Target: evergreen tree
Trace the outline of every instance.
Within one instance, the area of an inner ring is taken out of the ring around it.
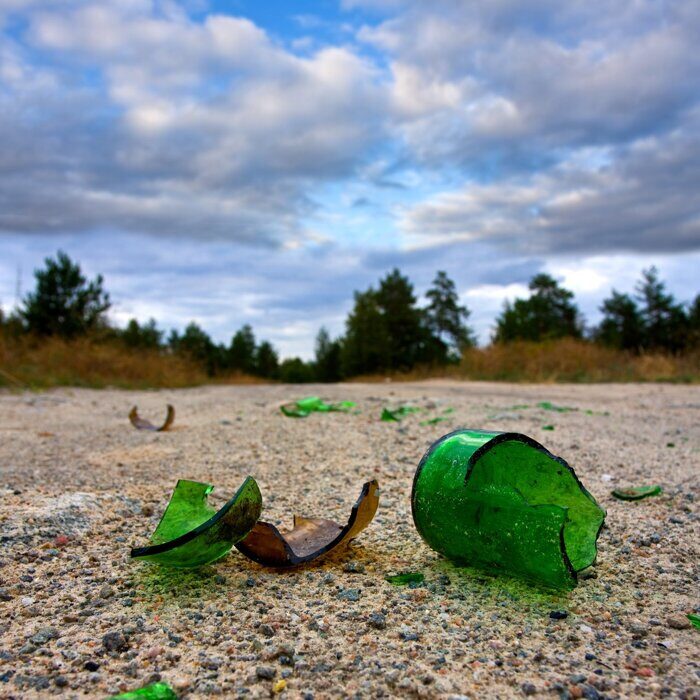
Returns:
[[[308,383],[313,381],[314,377],[314,371],[312,366],[296,356],[295,358],[285,359],[280,365],[278,373],[281,381],[287,383]]]
[[[141,326],[135,318],[129,321],[126,328],[119,333],[119,336],[128,347],[136,349],[159,349],[162,344],[163,331],[158,330],[155,319],[151,318],[148,322]]]
[[[315,353],[315,372],[317,380],[323,382],[338,382],[341,378],[341,344],[339,340],[332,340],[326,328],[322,327],[319,331],[316,338]]]
[[[256,343],[254,334],[250,325],[246,324],[233,336],[227,355],[228,361],[227,363],[230,368],[250,374],[254,373],[255,369],[256,353]]]
[[[599,310],[603,313],[603,318],[595,334],[595,339],[606,345],[619,349],[637,351],[643,346],[644,338],[644,332],[641,314],[635,301],[627,294],[622,294],[613,290],[610,298],[605,300]]]
[[[342,372],[344,376],[352,376],[360,374],[385,371],[390,367],[389,352],[389,339],[384,317],[378,303],[376,290],[370,288],[365,293],[355,292],[355,304],[346,321],[346,334],[342,344],[341,361]]]
[[[169,340],[169,344],[174,351],[202,365],[210,376],[214,375],[221,367],[220,351],[205,331],[195,322],[191,322],[185,329],[183,334],[179,335],[176,331],[172,331]]]
[[[690,305],[688,313],[688,328],[689,332],[688,339],[688,346],[696,348],[700,346],[700,294],[698,294]]]
[[[641,313],[644,331],[644,344],[647,349],[661,349],[673,352],[677,352],[683,349],[688,339],[688,319],[682,304],[678,303],[672,295],[666,291],[665,283],[659,279],[657,267],[653,266],[642,272],[642,278],[636,288],[637,296],[641,303]]]
[[[497,326],[494,338],[495,342],[507,342],[518,340],[540,341],[565,337],[582,338],[583,327],[578,309],[573,300],[574,296],[572,292],[561,287],[555,279],[546,273],[541,273],[534,276],[528,286],[532,293],[528,299],[516,299],[514,303],[506,302],[503,311],[496,321]]]
[[[381,311],[388,340],[388,365],[392,370],[409,369],[419,362],[427,362],[435,359],[435,345],[432,337],[424,322],[424,314],[416,305],[416,299],[411,282],[396,268],[381,281],[376,295],[377,303]]]
[[[76,337],[106,325],[105,313],[110,307],[109,295],[103,290],[103,279],[101,275],[89,282],[82,273],[79,265],[71,260],[67,254],[59,251],[55,260],[50,258],[45,258],[45,269],[35,270],[36,290],[25,297],[21,315],[29,331],[42,336],[56,335],[67,338]]]
[[[459,357],[463,349],[475,346],[475,338],[473,330],[466,324],[471,312],[466,307],[459,304],[459,299],[454,282],[447,275],[444,271],[439,271],[426,295],[430,302],[426,310],[426,314],[428,326],[435,337],[445,344],[453,354]]]
[[[265,378],[275,378],[277,375],[279,363],[278,355],[273,346],[267,341],[262,341],[258,347],[255,354],[254,370],[256,375]]]

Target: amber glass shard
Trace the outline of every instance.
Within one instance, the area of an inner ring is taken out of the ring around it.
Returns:
[[[646,486],[622,488],[613,490],[611,493],[617,499],[630,501],[639,500],[651,496],[659,495],[662,491],[661,486],[657,485]]]
[[[377,481],[373,480],[364,484],[360,497],[353,507],[348,522],[344,526],[332,520],[316,519],[294,516],[294,528],[288,532],[281,532],[272,524],[265,522],[258,522],[247,537],[236,544],[237,549],[247,557],[265,566],[276,567],[290,567],[314,560],[354,538],[369,525],[375,515],[379,502]]]
[[[412,506],[414,521],[419,532],[429,546],[457,563],[522,577],[554,588],[573,588],[577,582],[577,572],[595,562],[597,538],[606,513],[583,486],[570,466],[531,438],[517,433],[501,433],[477,430],[459,430],[445,436],[431,446],[418,467],[413,483]]]
[[[247,477],[237,493],[218,511],[208,504],[207,497],[214,487],[208,484],[185,480],[179,480],[159,524],[150,539],[150,546],[131,549],[131,557],[177,568],[191,568],[214,562],[227,554],[233,545],[249,533],[259,518],[262,507],[262,499],[258,485],[252,477]]]
[[[167,413],[165,421],[160,427],[154,426],[150,421],[139,417],[136,405],[132,408],[129,414],[129,419],[134,427],[140,430],[144,430],[161,432],[169,429],[174,421],[175,413],[174,407],[168,403],[167,408]]]
[[[168,684],[163,682],[158,682],[133,691],[126,692],[112,697],[108,700],[178,700],[178,696]]]
[[[314,412],[346,412],[357,405],[353,401],[344,401],[333,403],[326,403],[319,397],[314,396],[304,398],[294,402],[282,405],[280,409],[283,414],[289,417],[305,417]]]

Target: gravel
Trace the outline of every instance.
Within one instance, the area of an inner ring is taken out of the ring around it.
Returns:
[[[544,696],[556,698],[699,697],[698,634],[685,615],[697,610],[700,482],[700,387],[659,385],[534,386],[433,381],[424,383],[314,386],[226,386],[155,392],[61,390],[38,394],[0,394],[0,698],[103,697],[162,678],[187,699],[212,696],[258,698],[414,697],[437,698]],[[443,434],[463,425],[527,433],[567,460],[609,515],[599,541],[599,559],[570,594],[541,590],[518,581],[452,565],[423,544],[412,523],[409,498],[414,470],[428,445]],[[264,497],[264,518],[285,529],[295,513],[345,521],[364,481],[378,478],[382,500],[375,521],[347,548],[313,564],[290,571],[265,570],[234,552],[216,565],[193,571],[160,569],[128,560],[129,546],[143,544],[157,524],[178,477],[213,482],[212,504],[221,506],[249,473],[258,480]],[[314,392],[330,400],[355,399],[361,414],[317,414],[296,421],[280,415],[279,404]],[[157,421],[171,402],[178,411],[172,432],[147,434],[130,428],[126,415],[135,403],[143,415]],[[659,483],[664,493],[635,503],[611,498],[612,488]],[[427,409],[398,423],[380,423],[381,407],[408,403]],[[422,572],[426,580],[417,587],[393,587],[383,577],[398,571]],[[512,407],[542,401],[581,408],[564,414]],[[419,422],[454,406],[448,421],[429,427]],[[557,430],[541,431],[550,422]]]

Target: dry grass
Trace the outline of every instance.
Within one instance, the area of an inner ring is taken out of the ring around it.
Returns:
[[[213,380],[196,364],[183,358],[169,355],[155,351],[141,351],[131,350],[118,343],[81,339],[68,342],[58,339],[6,338],[0,333],[0,387],[41,389],[57,386],[81,386],[97,388],[115,387],[132,389],[193,386],[211,382],[220,383],[256,383],[257,379],[238,374],[234,374]]]
[[[470,349],[464,353],[459,369],[459,376],[466,379],[531,382],[700,382],[700,350],[680,356],[661,354],[647,354],[635,355],[587,342],[571,339],[563,339],[542,343],[522,342],[500,345],[493,345],[483,349]]]

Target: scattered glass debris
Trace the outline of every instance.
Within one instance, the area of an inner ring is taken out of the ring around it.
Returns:
[[[688,613],[687,617],[693,627],[700,629],[700,615],[699,615],[692,613]]]
[[[413,413],[419,412],[422,410],[418,407],[414,407],[409,405],[404,405],[393,409],[383,408],[381,416],[381,420],[387,422],[391,421],[398,422],[404,417]]]
[[[425,578],[423,573],[417,572],[405,572],[400,574],[384,576],[386,581],[395,586],[404,586],[412,584],[419,584],[423,582]]]
[[[332,520],[307,518],[294,515],[292,531],[282,533],[273,524],[261,521],[255,524],[248,536],[235,544],[238,550],[252,560],[265,566],[282,568],[299,565],[316,559],[354,538],[367,527],[374,517],[379,503],[378,481],[373,480],[364,484],[359,498],[353,507],[348,522],[344,526]]]
[[[578,408],[565,406],[559,406],[552,403],[548,401],[538,402],[537,407],[538,407],[544,410],[552,411],[561,413],[578,411]]]
[[[542,430],[549,431],[553,431],[555,430],[555,426],[550,424],[551,425],[546,425],[542,426]]]
[[[450,420],[447,416],[437,416],[423,421],[419,424],[423,426],[430,425],[434,425],[444,421]]]
[[[581,483],[572,468],[527,435],[475,430],[460,430],[443,437],[431,446],[417,469],[411,498],[414,521],[419,532],[429,546],[457,563],[514,575],[554,588],[573,588],[577,583],[577,573],[594,563],[597,554],[596,543],[606,513]]]
[[[127,692],[112,697],[108,700],[178,700],[178,697],[174,690],[166,683],[162,682],[157,682],[136,690]]]
[[[294,402],[282,405],[280,409],[283,414],[288,417],[302,418],[307,416],[314,412],[347,412],[356,406],[355,402],[351,401],[344,401],[333,403],[326,403],[320,397],[310,396]]]
[[[252,477],[247,477],[235,495],[218,511],[208,504],[207,497],[215,488],[209,484],[185,480],[178,481],[169,503],[156,529],[150,539],[150,545],[131,549],[131,557],[177,568],[189,568],[212,563],[226,555],[233,545],[249,533],[259,518],[262,507],[262,499],[258,485]]]
[[[140,417],[136,405],[132,408],[129,414],[129,420],[134,427],[140,430],[154,431],[161,432],[166,431],[170,428],[174,421],[175,415],[175,411],[173,405],[167,404],[167,413],[165,421],[160,427],[155,426],[149,421]]]
[[[651,486],[629,487],[626,488],[616,489],[611,492],[611,495],[618,499],[629,501],[640,500],[647,497],[658,495],[662,492],[662,487],[658,485]]]

